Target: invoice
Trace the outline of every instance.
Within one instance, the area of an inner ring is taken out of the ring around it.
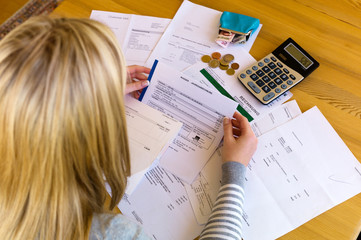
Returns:
[[[250,162],[246,176],[245,197],[243,224],[244,239],[251,240],[275,239],[292,230],[331,208],[361,192],[361,165],[317,108],[314,107],[301,115],[279,127],[260,136],[257,150]],[[219,154],[213,156],[219,159]],[[217,160],[212,160],[217,166]]]
[[[181,71],[199,61],[203,55],[210,54],[215,51],[224,52],[232,52],[233,55],[238,55],[237,53],[240,49],[249,51],[259,32],[261,25],[252,35],[246,44],[235,44],[224,49],[217,44],[215,40],[218,35],[218,30],[220,22],[220,17],[222,12],[216,10],[192,3],[186,0],[184,0],[173,19],[156,46],[146,63],[146,65],[150,68],[156,58],[157,59],[173,66]]]
[[[139,65],[143,66],[161,37],[171,20],[166,18],[162,18],[138,15],[93,10],[91,14],[90,18],[102,22],[112,29],[116,36],[119,42],[128,65]]]
[[[160,160],[160,165],[176,175],[188,183],[192,182],[211,156],[220,142],[223,136],[223,126],[222,124],[224,116],[232,117],[238,104],[217,92],[201,86],[194,81],[189,77],[161,62],[156,61],[149,76],[150,84],[145,92],[144,97],[140,96],[140,100],[148,105],[165,113],[182,122],[183,126],[180,132],[168,149],[163,155]]]
[[[126,192],[131,193],[139,182],[154,160],[161,156],[175,137],[182,127],[182,123],[150,107],[127,95],[125,99],[125,111],[127,122],[128,139],[129,145],[131,164],[131,176],[128,181]]]

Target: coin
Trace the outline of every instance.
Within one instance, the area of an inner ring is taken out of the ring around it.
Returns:
[[[235,71],[233,68],[230,68],[225,72],[229,75],[234,75]]]
[[[208,65],[212,68],[217,68],[219,65],[219,61],[217,59],[213,59],[209,61]]]
[[[211,56],[207,55],[203,55],[201,59],[203,61],[201,62],[207,63],[211,60]]]
[[[220,65],[225,66],[227,66],[228,69],[229,64],[230,63],[226,62],[223,58],[221,61],[220,59]]]
[[[224,66],[220,64],[219,67],[221,70],[227,70],[228,69],[228,65],[226,66]]]
[[[211,53],[213,54],[211,55],[213,59],[218,59],[218,61],[221,57],[221,54],[218,52],[213,52],[215,53]]]
[[[231,66],[232,69],[237,70],[239,68],[239,64],[237,63],[232,63]]]
[[[223,56],[223,60],[229,63],[230,62],[234,60],[234,56],[231,54],[227,54]]]

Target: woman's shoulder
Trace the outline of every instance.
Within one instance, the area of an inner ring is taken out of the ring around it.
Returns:
[[[106,240],[115,239],[115,240],[120,239],[124,239],[149,240],[151,239],[144,231],[141,226],[127,218],[127,217],[120,214],[109,214],[103,213],[105,214],[94,214],[91,227],[89,238],[91,240],[98,240],[102,239]]]

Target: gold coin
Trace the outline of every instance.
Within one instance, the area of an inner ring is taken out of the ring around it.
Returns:
[[[229,63],[230,62],[234,60],[234,56],[231,54],[226,54],[225,56],[224,54],[223,60]]]
[[[229,75],[234,75],[235,71],[233,68],[230,68],[225,72]]]
[[[228,68],[229,64],[228,62],[224,61],[224,59],[223,59],[221,60],[220,61],[220,65],[225,66]]]
[[[201,62],[207,63],[211,60],[211,56],[207,55],[203,55],[201,59],[203,61]]]
[[[212,54],[212,58],[214,59],[218,59],[218,61],[221,57],[221,54],[219,52],[215,52],[213,53]]]
[[[231,66],[232,69],[237,70],[239,68],[239,64],[237,63],[232,63]]]
[[[219,68],[222,70],[227,70],[228,68],[228,64],[227,66],[219,65]]]
[[[213,59],[209,61],[208,65],[212,68],[217,68],[219,65],[219,61],[217,59]]]

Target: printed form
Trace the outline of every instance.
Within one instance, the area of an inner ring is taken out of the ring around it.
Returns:
[[[184,184],[178,177],[170,173],[155,163],[154,165],[145,175],[145,176],[131,195],[125,194],[118,206],[121,212],[128,217],[142,226],[149,236],[153,237],[154,240],[177,240],[194,239],[199,235],[203,227],[197,223],[185,189]]]
[[[97,20],[105,24],[112,29],[119,42],[128,65],[137,65],[144,66],[146,61],[167,27],[171,20],[170,19],[139,15],[118,13],[114,12],[100,11],[93,10],[90,17],[92,19]]]
[[[217,92],[201,86],[189,77],[161,62],[156,61],[149,76],[150,84],[146,90],[144,95],[140,96],[140,100],[150,106],[178,120],[183,123],[183,127],[168,149],[160,159],[160,165],[169,171],[175,174],[183,180],[189,183],[193,181],[209,159],[219,144],[223,136],[223,119],[225,116],[232,117],[238,105],[236,102],[224,96]]]
[[[317,108],[314,107],[296,118],[259,137],[258,148],[250,163],[246,174],[245,199],[243,222],[244,239],[249,240],[275,239],[294,229],[331,208],[361,192],[361,165]],[[209,203],[214,201],[214,197],[210,194],[206,196],[200,191],[204,188],[214,189],[219,185],[220,173],[211,176],[217,176],[218,182],[210,177],[210,172],[220,167],[220,152],[216,151],[210,161],[208,169],[204,169],[202,177],[191,187],[187,187],[194,208],[199,216],[198,220],[204,222],[205,217],[200,216],[209,213]]]
[[[152,166],[147,172],[142,180],[132,194],[126,194],[123,198],[118,206],[122,213],[143,226],[147,233],[155,239],[160,240],[175,240],[194,239],[199,235],[204,226],[199,224],[193,212],[190,202],[191,195],[188,196],[185,187],[189,185],[183,182],[176,176],[168,172],[164,169],[155,161]],[[300,111],[294,100],[290,103],[287,103],[288,106],[274,111],[274,116],[270,114],[268,119],[265,118],[263,121],[270,123],[269,129],[279,125],[286,119],[291,118],[300,113]],[[205,167],[213,169],[214,174],[208,179],[209,183],[212,180],[219,181],[220,171],[220,164],[213,160],[210,160]],[[219,189],[218,185],[214,184],[214,191],[216,195]],[[213,168],[209,164],[215,163]],[[282,114],[282,118],[277,116]],[[265,130],[263,128],[257,131]],[[216,153],[221,154],[217,150]]]
[[[199,224],[205,224],[207,221],[211,212],[213,204],[218,194],[219,189],[221,185],[221,167],[222,163],[221,154],[221,148],[219,148],[212,156],[200,173],[194,182],[190,185],[185,185],[192,206],[196,217]],[[276,108],[270,113],[259,119],[254,121],[250,124],[253,131],[257,137],[285,123],[298,116],[302,113],[295,100],[293,100]]]
[[[128,183],[126,191],[128,194],[132,192],[148,169],[157,158],[161,156],[175,137],[176,137],[182,126],[182,123],[152,108],[128,95],[125,97],[125,112],[126,116],[131,165],[131,177],[128,178]]]
[[[150,56],[146,63],[146,67],[151,67],[155,59],[157,59],[175,67],[176,68],[181,71],[194,64],[200,61],[200,60],[203,55],[210,54],[215,51],[222,52],[231,53],[238,56],[238,52],[244,50],[249,51],[251,48],[260,30],[261,26],[256,30],[245,44],[232,44],[225,49],[218,45],[215,41],[218,35],[218,31],[222,12],[216,10],[192,3],[186,0],[182,4]]]
[[[247,113],[241,112],[249,121],[260,118],[263,115],[269,112],[291,98],[294,95],[289,91],[279,97],[269,104],[265,105],[259,101],[241,84],[237,78],[239,72],[256,62],[254,58],[249,53],[244,51],[240,51],[241,55],[234,55],[236,61],[240,66],[239,70],[237,70],[235,74],[230,76],[225,71],[218,68],[213,69],[206,64],[202,62],[197,63],[183,71],[186,75],[198,80],[201,83],[211,88],[226,92],[236,101],[237,101],[242,108]]]

